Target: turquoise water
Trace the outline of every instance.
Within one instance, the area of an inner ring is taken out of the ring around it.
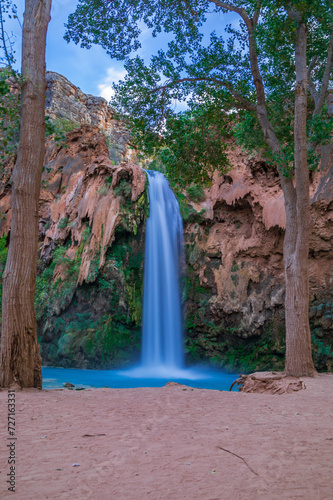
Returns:
[[[65,382],[73,384],[78,388],[103,387],[118,388],[161,387],[170,381],[196,388],[223,390],[227,391],[236,378],[236,374],[228,374],[220,370],[215,370],[201,367],[185,368],[183,346],[182,316],[179,279],[184,263],[183,227],[178,202],[164,175],[159,172],[147,171],[149,182],[150,216],[147,222],[146,237],[144,281],[143,324],[142,357],[140,365],[131,369],[118,371],[72,369],[43,367],[43,389],[61,388]]]
[[[67,382],[74,384],[76,388],[96,388],[100,387],[121,388],[154,387],[163,387],[167,382],[172,381],[195,388],[222,390],[228,391],[232,383],[238,377],[234,374],[229,374],[216,370],[201,368],[177,370],[173,373],[160,373],[145,371],[140,367],[125,371],[70,369],[64,368],[42,367],[43,381],[43,389],[49,389],[62,388],[64,383]]]

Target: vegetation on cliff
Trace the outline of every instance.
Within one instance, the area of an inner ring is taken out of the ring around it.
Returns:
[[[26,0],[22,37],[22,68],[21,73],[23,82],[21,95],[19,140],[16,159],[11,178],[11,233],[5,271],[3,277],[2,324],[0,356],[1,369],[0,374],[0,387],[7,387],[16,384],[22,387],[42,387],[41,360],[37,338],[37,326],[34,305],[34,296],[37,270],[38,228],[37,217],[45,148],[45,57],[46,33],[50,18],[51,0],[40,1]],[[2,18],[3,6],[1,2],[1,31],[2,45],[6,47]],[[6,53],[9,67],[11,64],[10,58]]]
[[[286,201],[292,201],[290,215],[307,214],[308,198],[299,203],[308,185],[304,166],[308,163],[313,178],[319,160],[320,146],[330,144],[333,122],[325,103],[332,52],[331,15],[324,1],[316,11],[311,2],[290,2],[291,10],[281,4],[246,2],[246,13],[243,5],[213,2],[221,12],[232,10],[241,16],[240,32],[228,29],[229,39],[225,42],[213,32],[208,47],[198,46],[200,25],[209,1],[193,1],[194,10],[190,10],[187,3],[162,2],[148,7],[146,2],[131,0],[128,5],[134,16],[127,18],[121,37],[136,44],[136,22],[141,18],[159,31],[163,24],[176,33],[167,53],[159,52],[149,67],[139,58],[126,61],[128,77],[115,87],[114,105],[131,129],[131,140],[123,123],[117,121],[104,101],[97,128],[78,124],[89,115],[84,108],[85,96],[80,92],[79,112],[75,107],[77,89],[59,74],[51,77],[68,87],[68,117],[57,117],[57,108],[48,96],[52,117],[46,119],[47,150],[39,209],[39,254],[35,301],[42,357],[46,364],[76,367],[102,368],[123,366],[137,359],[140,350],[145,222],[149,213],[146,178],[137,164],[141,156],[129,151],[133,142],[142,149],[141,164],[166,172],[178,199],[185,228],[187,271],[182,300],[187,314],[185,345],[189,362],[203,361],[232,370],[282,369],[286,352],[282,266],[283,219],[280,215],[283,198],[277,184],[280,177]],[[328,288],[331,274],[325,259],[331,249],[330,199],[323,201],[318,188],[312,218],[321,223],[311,232],[311,287],[310,308],[303,304],[303,317],[310,320],[313,359],[318,370],[332,369],[332,298]],[[11,80],[11,73],[6,70],[0,73],[0,149],[7,168],[2,177],[0,260],[1,280],[7,256],[10,226],[11,167],[17,146],[20,86]],[[93,10],[85,11],[89,1],[81,0],[76,14],[78,23],[70,19],[68,36],[87,45],[105,32],[111,33],[112,51],[122,58],[131,45],[120,45],[116,22],[112,28]],[[305,216],[303,229],[287,220],[286,241],[293,244],[285,252],[286,269],[302,255],[305,263],[307,221]],[[188,97],[189,110],[179,114],[173,113],[169,105],[174,100]],[[294,165],[301,165],[301,176],[296,176],[296,191],[293,187]],[[289,305],[299,305],[296,294],[287,292]],[[296,148],[305,140],[305,125],[309,147]],[[103,9],[106,2],[94,2],[94,9]],[[109,9],[122,9],[125,3],[120,2]],[[97,22],[101,32],[88,30]],[[260,76],[255,89],[250,78]],[[307,63],[309,92],[305,90]],[[243,55],[248,44],[250,59]],[[264,96],[261,79],[265,79],[266,91]],[[299,61],[295,71],[293,56]],[[302,106],[307,112],[297,115]],[[300,91],[294,92],[295,81]]]
[[[315,4],[311,1],[268,2],[246,1],[222,2],[218,0],[194,0],[190,2],[146,2],[141,0],[123,1],[107,6],[103,0],[95,2],[92,10],[89,0],[81,0],[75,12],[69,18],[66,37],[89,48],[92,43],[100,43],[111,56],[126,60],[125,67],[128,73],[125,80],[114,86],[116,93],[114,103],[133,125],[138,143],[151,152],[157,147],[173,178],[178,177],[182,181],[196,178],[207,181],[210,177],[209,168],[228,164],[221,142],[231,119],[235,121],[238,138],[248,146],[253,127],[257,129],[258,144],[263,154],[277,166],[285,202],[286,222],[284,245],[285,279],[286,351],[285,371],[291,376],[313,375],[315,371],[311,354],[311,342],[308,312],[309,306],[309,283],[308,264],[309,242],[309,179],[308,164],[317,167],[316,146],[329,140],[333,125],[325,107],[333,63],[332,5],[328,0]],[[169,43],[167,51],[160,50],[147,67],[142,57],[129,58],[129,53],[139,48],[139,27],[142,22],[153,29],[153,37],[163,30],[173,33],[173,40]],[[227,26],[227,39],[212,31],[209,45],[205,45],[200,30],[213,5],[215,14],[236,13],[239,17],[239,29]],[[172,106],[173,99],[185,100],[189,100],[190,112],[173,115]]]
[[[51,212],[56,213],[56,206],[60,206],[56,220],[45,221],[44,230],[46,237],[40,251],[39,273],[35,301],[44,363],[58,366],[98,368],[123,365],[138,357],[141,333],[144,241],[145,222],[149,214],[148,186],[146,177],[140,167],[123,164],[117,167],[109,160],[104,135],[95,132],[96,150],[92,152],[93,158],[101,150],[104,156],[99,156],[100,166],[83,166],[87,146],[92,140],[92,129],[88,127],[81,143],[77,148],[77,138],[83,130],[77,130],[67,136],[67,142],[58,152],[59,162],[47,164],[45,176],[49,176],[47,191],[58,185],[53,180],[59,173],[57,169],[61,163],[62,176],[67,171],[68,184],[55,201]],[[75,154],[81,155],[79,173],[84,182],[81,190],[77,190],[73,199],[71,177],[77,186],[77,175],[72,170],[71,145],[75,145]],[[66,216],[60,209],[65,206],[63,202],[70,194],[76,214],[67,205]],[[49,251],[45,245],[48,234],[55,239]],[[87,192],[94,192],[94,199],[86,199]],[[64,166],[67,161],[69,165],[69,171]]]

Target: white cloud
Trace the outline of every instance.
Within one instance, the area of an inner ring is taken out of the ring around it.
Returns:
[[[120,80],[124,79],[126,74],[126,70],[122,69],[116,69],[112,67],[108,68],[106,76],[103,79],[98,85],[99,95],[103,97],[109,101],[114,92],[112,88],[112,84]]]
[[[185,101],[174,100],[173,102],[174,108],[173,108],[176,113],[185,111],[189,109],[188,106],[187,102]]]

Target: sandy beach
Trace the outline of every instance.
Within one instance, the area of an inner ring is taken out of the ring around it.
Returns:
[[[7,391],[1,391],[1,455],[0,497],[30,500],[60,499],[133,500],[149,499],[160,500],[239,500],[274,499],[331,500],[333,495],[333,376],[324,374],[312,379],[303,378],[306,390],[284,395],[234,393],[190,388],[178,385],[171,385],[161,388],[70,390],[25,390],[16,392],[16,492],[7,491],[7,476],[8,472]]]

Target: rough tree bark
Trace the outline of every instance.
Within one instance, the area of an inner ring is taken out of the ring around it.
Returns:
[[[306,58],[307,36],[307,27],[304,22],[298,20],[295,51],[295,66],[296,72],[294,130],[294,138],[295,148],[294,152],[296,201],[293,205],[294,219],[291,226],[287,220],[289,234],[294,231],[294,237],[285,240],[284,247],[284,257],[286,288],[285,310],[286,318],[286,352],[285,371],[287,375],[299,376],[304,375],[313,375],[315,371],[311,351],[311,339],[308,312],[309,308],[309,277],[308,272],[310,199],[309,198],[309,173],[307,163],[307,135],[306,131],[307,109],[307,63]]]
[[[285,303],[286,335],[286,352],[285,371],[288,376],[313,376],[316,372],[312,359],[310,330],[308,313],[309,309],[309,287],[308,264],[309,242],[309,174],[307,166],[306,121],[307,113],[307,63],[306,58],[307,36],[307,27],[297,12],[287,8],[288,15],[298,23],[295,51],[296,74],[294,135],[295,149],[295,187],[292,179],[285,177],[281,171],[279,173],[281,185],[284,194],[286,215],[286,229],[284,243],[284,258],[286,294]],[[257,97],[256,113],[266,141],[274,154],[281,154],[281,145],[270,122],[267,110],[265,92],[259,66],[255,36],[255,31],[260,12],[260,5],[251,20],[244,9],[219,0],[209,0],[214,4],[230,11],[237,12],[242,18],[248,30],[250,64]],[[333,55],[333,34],[330,40],[328,52],[328,69],[324,72],[330,74]],[[322,94],[326,95],[327,87],[322,89]]]
[[[286,350],[285,373],[291,376],[313,376],[316,372],[312,359],[310,330],[308,313],[309,309],[309,285],[308,264],[309,242],[309,174],[307,164],[306,120],[307,116],[307,87],[308,83],[315,102],[314,116],[320,112],[327,96],[327,91],[333,64],[333,22],[328,48],[327,62],[320,91],[316,91],[315,85],[311,78],[311,72],[316,62],[315,57],[307,69],[306,51],[307,47],[307,27],[298,12],[286,6],[288,16],[297,23],[297,38],[295,48],[295,68],[296,72],[295,93],[295,111],[294,130],[295,186],[292,178],[284,176],[282,170],[278,171],[284,196],[286,215],[286,228],[284,242],[284,259],[286,292],[285,303],[286,335]],[[213,81],[217,84],[226,87],[238,102],[239,107],[255,111],[265,139],[273,154],[283,158],[282,147],[269,118],[266,102],[266,94],[259,66],[255,33],[261,10],[262,2],[257,2],[257,7],[251,19],[244,8],[219,0],[208,0],[218,7],[239,14],[246,26],[248,34],[250,63],[253,80],[256,90],[257,104],[253,104],[234,90],[230,84],[210,77],[184,78],[171,82],[178,83],[185,81]],[[153,92],[166,88],[170,82],[153,90]]]
[[[9,249],[5,271],[3,277],[3,294],[0,386],[6,387],[13,386],[42,388],[41,363],[37,338],[37,329],[34,305],[34,299],[37,265],[38,231],[38,211],[41,180],[45,150],[45,52],[47,27],[50,19],[51,0],[26,0],[24,18],[22,48],[22,76],[24,80],[21,98],[20,134],[17,159],[12,176],[12,214]]]
[[[306,61],[307,27],[297,15],[298,26],[295,53],[296,74],[294,136],[295,148],[294,152],[295,162],[295,187],[292,180],[286,177],[280,171],[280,178],[285,200],[286,220],[286,227],[284,243],[284,260],[286,293],[285,300],[286,346],[285,371],[287,375],[296,376],[313,376],[316,371],[312,360],[311,339],[308,313],[309,309],[309,287],[308,264],[309,242],[309,174],[307,164],[306,120],[307,116],[307,65]],[[250,32],[250,55],[252,71],[257,90],[257,116],[267,142],[274,153],[279,153],[281,147],[269,120],[265,100],[264,89],[258,65],[254,42]]]

